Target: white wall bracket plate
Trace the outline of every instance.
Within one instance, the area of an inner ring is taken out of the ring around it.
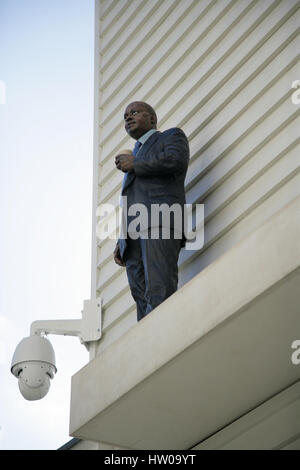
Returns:
[[[88,343],[93,341],[97,341],[101,338],[102,332],[102,302],[100,297],[96,299],[84,300],[84,307],[82,311],[82,318],[74,320],[65,319],[59,320],[41,320],[35,321],[31,324],[30,335],[43,335],[52,334],[70,336],[78,336],[82,344]]]

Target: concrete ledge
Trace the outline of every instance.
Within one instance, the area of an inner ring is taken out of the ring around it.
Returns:
[[[179,449],[190,448],[299,379],[300,368],[291,363],[291,344],[294,339],[300,339],[299,288],[300,231],[299,210],[300,198],[297,198],[258,229],[204,270],[76,374],[72,377],[70,432],[72,436],[138,449]]]
[[[231,424],[209,438],[203,441],[192,450],[277,450],[281,449],[292,450],[300,450],[300,380],[298,382],[284,390]]]

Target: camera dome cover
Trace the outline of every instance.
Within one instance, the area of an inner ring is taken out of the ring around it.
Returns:
[[[56,366],[55,355],[54,350],[49,340],[45,338],[38,335],[32,335],[21,340],[21,341],[16,348],[12,359],[11,370],[14,375],[18,376],[18,368],[14,367],[17,365],[29,361],[35,361],[44,362],[54,366],[56,373]]]

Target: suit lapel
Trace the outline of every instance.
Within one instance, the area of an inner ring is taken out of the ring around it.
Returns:
[[[146,153],[150,148],[158,139],[161,134],[161,132],[157,131],[157,132],[152,134],[143,145],[140,149],[138,153],[138,157],[139,156]],[[123,181],[121,194],[123,194],[124,190],[132,183],[135,178],[135,173],[133,172],[128,172],[130,173],[125,173]]]
[[[159,137],[161,133],[158,131],[154,133],[146,140],[146,141],[141,148],[138,154],[138,156],[139,156],[146,153],[150,148],[156,142]]]
[[[135,176],[134,172],[129,172],[131,173],[125,173],[123,180],[122,189],[121,194],[123,194],[124,190],[128,187],[135,178]]]

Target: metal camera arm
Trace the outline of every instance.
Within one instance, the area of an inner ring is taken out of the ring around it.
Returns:
[[[31,324],[30,335],[45,335],[50,334],[70,336],[75,336],[79,337],[81,343],[83,343],[88,349],[88,343],[99,340],[102,334],[101,321],[102,314],[101,311],[101,298],[96,299],[84,300],[84,308],[82,311],[82,318],[77,320],[71,320],[67,319],[63,320],[45,320],[35,321]]]

